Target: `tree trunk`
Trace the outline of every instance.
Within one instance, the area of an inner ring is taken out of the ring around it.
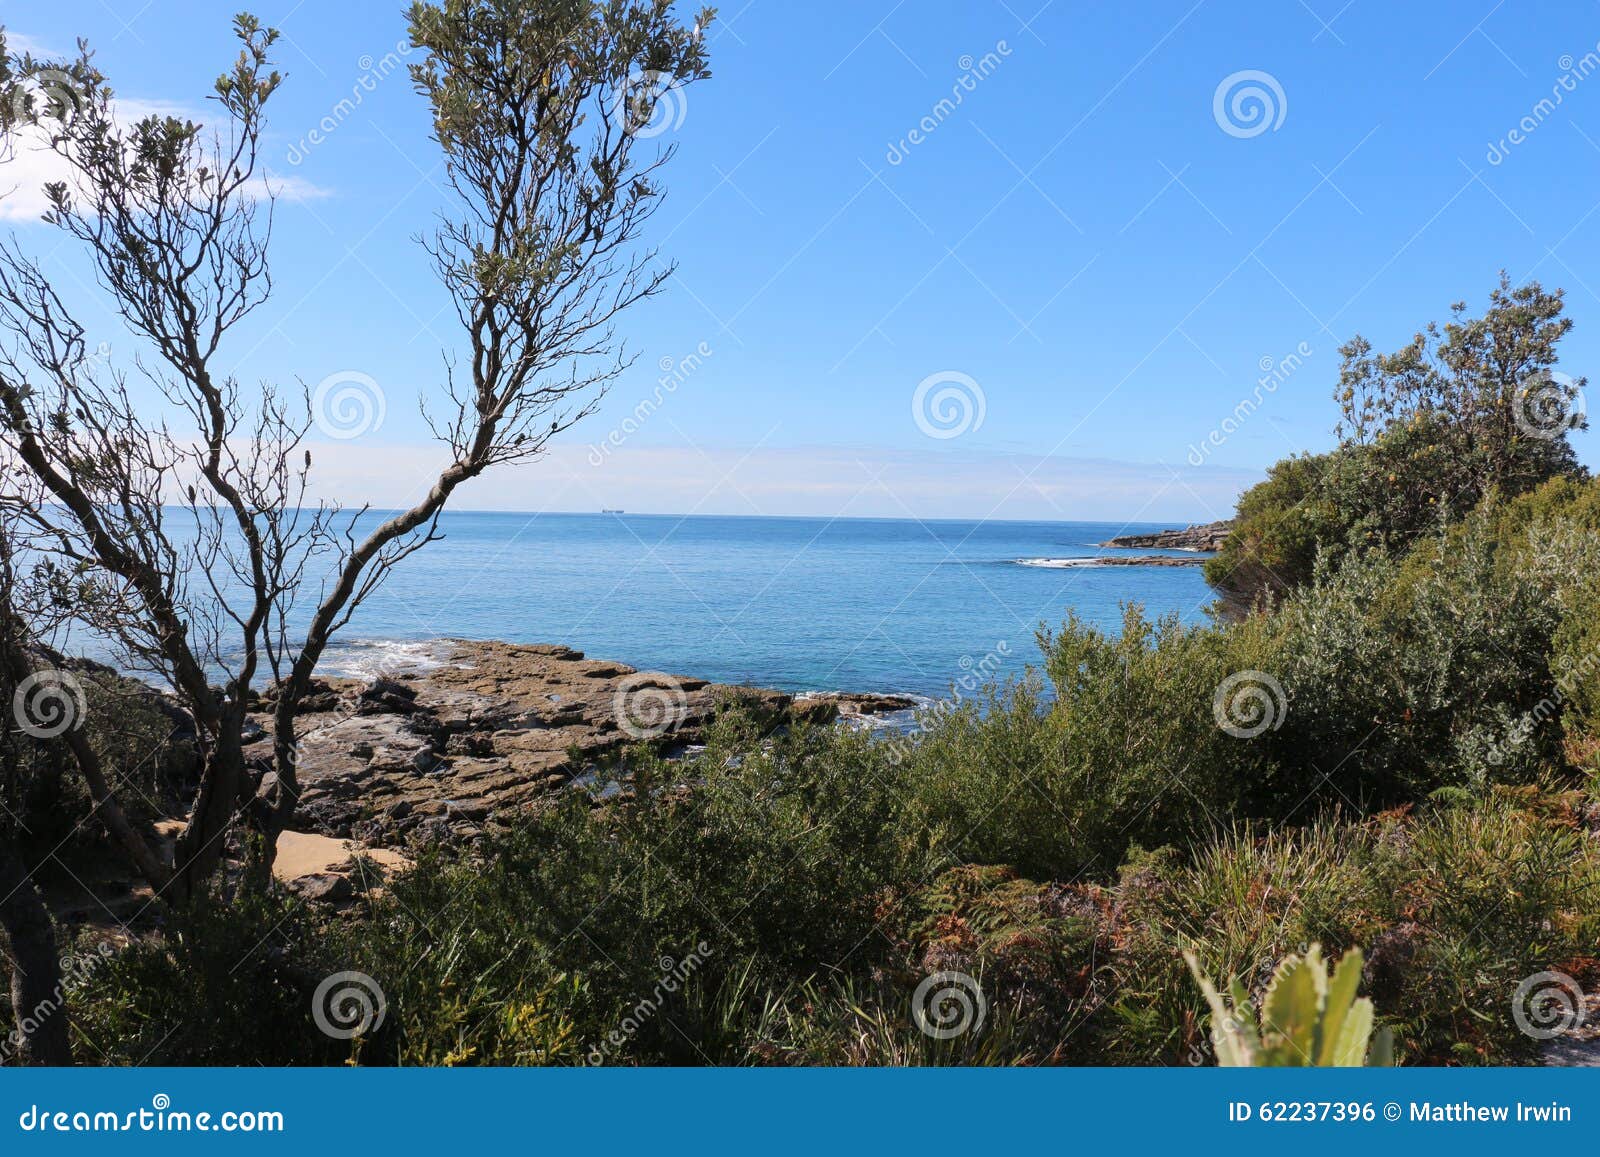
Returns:
[[[45,904],[14,848],[0,849],[0,927],[8,942],[14,965],[10,991],[17,1029],[9,1042],[25,1065],[72,1065],[66,996],[60,969],[54,927]]]
[[[244,761],[239,738],[239,728],[230,713],[224,716],[224,731],[207,754],[201,776],[200,787],[187,824],[176,842],[172,876],[166,897],[174,907],[185,907],[204,891],[216,872],[226,849],[227,834],[238,814],[240,786],[244,779]]]

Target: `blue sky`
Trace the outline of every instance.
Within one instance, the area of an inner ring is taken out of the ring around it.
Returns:
[[[1564,345],[1564,369],[1582,376],[1600,352],[1600,4],[1332,1],[1108,4],[998,0],[796,4],[737,0],[723,9],[712,36],[713,79],[687,90],[660,140],[680,146],[650,239],[680,264],[669,290],[628,317],[623,328],[639,359],[595,415],[543,461],[475,482],[462,506],[510,509],[1183,520],[1217,517],[1277,457],[1330,445],[1338,345],[1357,331],[1391,349],[1461,298],[1481,308],[1500,270],[1565,288],[1577,327]],[[284,33],[267,160],[286,188],[274,231],[275,295],[230,351],[242,379],[367,375],[384,392],[384,421],[372,432],[317,448],[325,491],[387,504],[404,500],[433,461],[414,401],[440,388],[440,351],[460,344],[413,237],[446,199],[421,100],[386,55],[405,45],[399,3],[279,3],[255,11]],[[232,54],[228,4],[62,2],[0,5],[7,28],[48,49],[86,35],[129,104],[203,108],[210,81]],[[1197,448],[1290,354],[1289,369],[1255,412],[1201,456]],[[1227,97],[1242,85],[1267,94],[1270,125],[1231,113]],[[957,434],[913,413],[920,383],[925,404],[951,389]],[[11,219],[24,244],[49,253],[56,241],[46,227]],[[694,363],[672,390],[659,391],[659,364]],[[126,345],[90,304],[115,357]],[[622,423],[659,392],[660,402],[640,423]],[[1576,439],[1591,465],[1600,434]]]

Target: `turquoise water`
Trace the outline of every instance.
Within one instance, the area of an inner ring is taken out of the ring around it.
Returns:
[[[1173,612],[1197,622],[1213,597],[1196,567],[1060,568],[1018,564],[1020,560],[1085,558],[1108,553],[1092,545],[1114,535],[1162,528],[1152,524],[992,522],[631,515],[460,513],[447,514],[441,523],[446,539],[411,557],[357,615],[323,665],[331,673],[365,672],[419,642],[446,636],[558,643],[643,668],[793,690],[864,690],[940,696],[974,667],[1010,677],[1037,658],[1035,629],[1059,623],[1069,609],[1108,628],[1118,627],[1122,602],[1141,601],[1151,614]]]

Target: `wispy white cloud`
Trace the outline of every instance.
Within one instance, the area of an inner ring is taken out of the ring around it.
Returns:
[[[40,60],[53,61],[63,60],[70,54],[29,35],[9,28],[4,31],[9,52],[18,55],[30,55]]]
[[[597,466],[589,447],[561,443],[533,462],[497,469],[462,488],[455,504],[461,510],[580,511],[618,508],[638,512],[811,516],[1071,520],[1188,521],[1229,516],[1238,494],[1262,477],[1259,471],[1083,458],[837,447],[755,448],[618,447]],[[416,501],[444,461],[438,446],[380,444],[358,441],[314,445],[314,487],[318,496],[392,509]]]
[[[259,199],[271,194],[277,201],[287,203],[300,203],[328,198],[334,194],[332,190],[297,176],[286,176],[273,172],[268,172],[247,185],[247,191]]]
[[[67,163],[49,147],[44,129],[30,129],[18,134],[12,158],[0,165],[0,220],[16,223],[37,222],[50,206],[43,188],[50,183],[70,181],[73,175]],[[332,196],[332,191],[299,177],[268,172],[252,181],[244,192],[260,200],[270,193],[284,203],[300,203]],[[132,124],[149,116],[174,117],[204,124],[215,109],[198,111],[180,103],[132,98],[115,98],[111,113],[119,124]]]

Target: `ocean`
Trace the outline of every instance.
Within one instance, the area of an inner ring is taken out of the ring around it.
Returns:
[[[1177,613],[1185,622],[1201,621],[1213,596],[1197,567],[1086,567],[1059,564],[1100,554],[1178,553],[1098,550],[1094,544],[1119,534],[1163,529],[1155,524],[577,514],[451,513],[440,522],[446,538],[405,560],[389,582],[364,605],[322,663],[327,674],[370,674],[381,667],[427,658],[429,639],[458,637],[567,644],[588,654],[647,669],[795,691],[846,690],[941,696],[972,670],[1010,679],[1038,660],[1036,630],[1062,621],[1069,610],[1111,631],[1119,628],[1124,602],[1141,602],[1149,614]]]

